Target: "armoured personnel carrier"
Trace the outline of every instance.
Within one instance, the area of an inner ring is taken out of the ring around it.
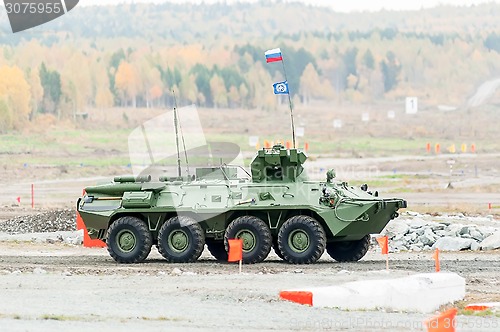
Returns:
[[[211,254],[220,261],[227,261],[228,239],[241,238],[243,243],[243,263],[257,263],[263,261],[273,248],[277,255],[285,261],[294,264],[307,264],[316,262],[326,251],[334,259],[341,262],[359,260],[366,254],[370,243],[370,234],[380,233],[389,221],[398,216],[398,210],[407,206],[406,200],[395,198],[380,198],[377,193],[369,192],[367,186],[355,187],[336,179],[334,170],[327,171],[325,181],[308,181],[304,174],[304,164],[307,159],[305,152],[297,149],[285,149],[281,144],[258,151],[250,166],[250,172],[242,173],[236,166],[226,165],[197,168],[194,177],[161,177],[152,182],[150,176],[130,177],[115,177],[113,182],[86,188],[85,195],[78,200],[77,207],[91,237],[106,241],[108,251],[113,259],[121,263],[137,263],[146,260],[154,244],[167,262],[192,262],[198,259],[206,245]]]

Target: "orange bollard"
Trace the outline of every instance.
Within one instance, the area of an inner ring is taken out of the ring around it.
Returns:
[[[471,153],[475,153],[476,152],[476,148],[475,144],[472,144],[471,147]]]
[[[432,317],[424,322],[428,332],[456,332],[456,315],[458,310],[456,308],[452,308],[438,315]]]
[[[431,144],[429,143],[426,144],[426,149],[427,153],[430,153],[431,151]]]
[[[291,147],[291,142],[290,141],[286,141],[286,149],[290,149]]]
[[[271,148],[271,144],[268,140],[264,140],[264,148],[268,148],[267,149]]]
[[[435,148],[435,153],[438,154],[440,153],[440,144],[438,143],[436,143]]]
[[[435,270],[436,272],[440,272],[440,265],[439,254],[439,250],[437,247],[435,250],[435,254],[434,252],[433,257],[435,261]]]
[[[309,149],[309,144],[310,143],[306,142],[304,148],[305,151],[307,152]]]

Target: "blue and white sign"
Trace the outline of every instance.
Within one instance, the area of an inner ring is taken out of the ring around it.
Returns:
[[[274,94],[289,94],[289,89],[287,81],[282,81],[284,82],[280,82],[273,84]]]

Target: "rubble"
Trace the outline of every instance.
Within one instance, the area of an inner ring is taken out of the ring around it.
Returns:
[[[391,252],[406,251],[415,251],[432,250],[436,248],[447,251],[474,250],[488,250],[500,248],[500,222],[491,216],[483,217],[466,216],[462,214],[454,215],[444,215],[436,216],[408,211],[390,222],[383,231],[381,235],[387,235],[389,239],[389,249]]]
[[[76,220],[75,211],[70,209],[65,210],[54,210],[31,215],[26,215],[18,216],[0,223],[0,232],[12,234],[41,233],[63,231],[76,231]]]

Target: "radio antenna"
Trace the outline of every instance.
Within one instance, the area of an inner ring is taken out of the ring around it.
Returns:
[[[176,139],[177,162],[178,172],[178,176],[181,177],[181,166],[180,151],[179,144],[178,125],[177,110],[177,106],[174,89],[172,90],[174,101],[174,109],[173,107],[174,115],[174,124]]]
[[[186,171],[189,178],[190,175],[188,157],[186,149],[185,141],[182,129],[182,126],[178,116],[178,110],[175,92],[173,88],[172,91],[174,102],[174,121],[176,136],[177,159],[178,170],[179,178],[181,175],[181,161],[180,157],[179,138],[178,131],[180,130],[181,137],[185,160],[186,166]]]

